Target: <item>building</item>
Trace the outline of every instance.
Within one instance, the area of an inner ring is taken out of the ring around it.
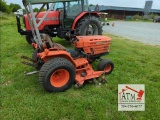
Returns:
[[[137,8],[125,7],[111,6],[105,6],[101,5],[100,7],[99,5],[99,10],[102,12],[107,12],[108,14],[108,18],[123,19],[124,19],[128,16],[133,16],[135,15],[144,16],[144,8]],[[151,9],[150,11],[150,15],[151,13],[155,14],[160,15],[160,10],[155,9]],[[93,10],[94,10],[95,6],[91,6],[90,9]]]

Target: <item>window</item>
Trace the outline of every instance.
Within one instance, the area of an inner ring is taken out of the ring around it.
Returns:
[[[82,12],[82,5],[81,0],[73,2],[66,2],[66,6],[67,16],[76,16]]]
[[[88,0],[84,0],[84,11],[88,11]]]
[[[53,9],[56,11],[56,10],[63,9],[63,3],[56,3]]]

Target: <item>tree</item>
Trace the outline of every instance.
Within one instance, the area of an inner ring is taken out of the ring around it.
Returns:
[[[45,9],[44,7],[41,11],[42,12],[47,10]]]
[[[90,4],[89,3],[89,7],[94,6],[96,5]]]
[[[38,12],[40,10],[38,8],[34,8],[33,10],[34,12]]]
[[[9,3],[11,4],[9,6],[12,12],[15,12],[19,9],[21,9],[21,6],[18,4]]]
[[[4,0],[0,0],[0,11],[8,13],[11,13],[11,9],[10,11],[9,7]]]
[[[33,10],[34,12],[38,12],[39,10],[39,8],[34,8]],[[42,13],[42,11],[46,11],[46,9],[44,7],[41,11]]]

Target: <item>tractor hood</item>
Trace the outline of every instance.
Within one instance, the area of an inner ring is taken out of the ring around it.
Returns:
[[[46,18],[44,19],[42,23],[39,27],[38,29],[41,30],[43,30],[45,26],[58,26],[59,24],[59,12],[57,11],[50,11]],[[26,29],[27,30],[31,30],[29,23],[28,16],[26,15],[24,15],[24,22]],[[37,23],[41,20],[45,13],[46,12],[40,12],[36,18]]]
[[[86,54],[94,55],[106,53],[109,53],[110,44],[112,39],[110,37],[98,35],[93,35],[95,36],[76,36],[77,40],[74,44],[75,47],[78,48],[82,48]]]

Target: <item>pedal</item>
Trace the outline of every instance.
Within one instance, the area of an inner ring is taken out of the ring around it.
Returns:
[[[23,64],[28,65],[34,67],[35,67],[33,63],[28,62],[24,61],[22,61]]]
[[[38,71],[32,71],[34,72],[30,72],[26,73],[26,72],[23,74],[27,76],[32,75],[40,72]]]
[[[22,55],[21,58],[25,59],[32,62],[35,62],[35,60],[26,56]]]

